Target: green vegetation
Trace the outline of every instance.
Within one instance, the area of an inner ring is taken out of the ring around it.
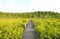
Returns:
[[[38,11],[36,12],[31,12],[19,13],[9,13],[5,12],[4,14],[4,12],[0,12],[0,18],[4,17],[5,18],[60,18],[60,14],[56,12],[46,11],[48,12]]]
[[[38,19],[33,19],[34,27],[35,30],[37,34],[38,38],[39,39],[60,39],[60,19],[51,18],[43,19],[45,18],[42,18]]]
[[[5,18],[1,18],[0,21],[0,39],[22,39],[22,35],[24,30],[24,27],[28,20],[29,19],[25,19],[15,18],[7,18],[9,19]]]
[[[60,13],[48,11],[46,12],[42,11],[38,11],[36,12],[32,12],[18,13],[10,13],[4,12],[0,12],[0,39],[22,39],[22,35],[24,30],[25,24],[27,24],[30,18],[31,19],[32,19],[34,26],[34,28],[37,34],[38,39],[60,39]]]

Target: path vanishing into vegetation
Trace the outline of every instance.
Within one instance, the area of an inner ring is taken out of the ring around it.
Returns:
[[[33,28],[33,25],[32,20],[30,20],[27,25],[26,29],[24,31],[22,39],[37,39],[37,36]]]

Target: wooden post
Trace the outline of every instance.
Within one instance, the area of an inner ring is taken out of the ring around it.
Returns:
[[[26,23],[25,25],[25,30],[26,28]]]

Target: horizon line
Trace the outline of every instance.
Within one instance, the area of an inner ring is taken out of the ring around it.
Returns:
[[[23,13],[34,12],[55,12],[60,13],[60,12],[56,11],[18,11],[14,12],[10,11],[0,11],[1,12],[12,13]]]

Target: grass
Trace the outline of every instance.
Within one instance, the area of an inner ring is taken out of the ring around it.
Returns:
[[[25,23],[26,25],[29,19],[25,19],[21,18],[23,19],[17,18],[1,18],[0,21],[0,39],[22,39],[22,34],[23,34]]]
[[[49,18],[43,19],[45,18],[40,18],[38,19],[34,18],[33,21],[34,24],[34,28],[38,36],[38,39],[60,39],[60,19],[53,18]]]

